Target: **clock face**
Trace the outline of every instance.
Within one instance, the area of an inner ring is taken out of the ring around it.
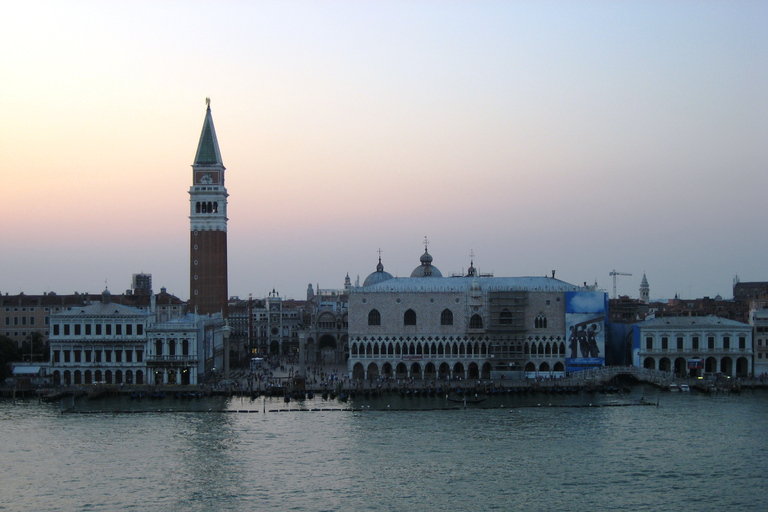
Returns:
[[[209,184],[213,183],[213,180],[210,173],[207,173],[203,175],[200,180],[200,183],[205,184]]]

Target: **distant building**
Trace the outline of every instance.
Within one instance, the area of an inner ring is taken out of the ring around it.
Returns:
[[[753,370],[755,376],[759,376],[768,374],[768,301],[763,300],[753,301],[750,310],[750,324],[753,328],[754,350]]]
[[[634,325],[633,360],[635,366],[671,372],[679,376],[701,377],[720,373],[732,377],[746,377],[752,375],[752,329],[749,325],[729,319],[711,316],[667,317],[651,319]]]
[[[737,302],[748,304],[751,300],[764,299],[768,298],[768,282],[740,282],[737,276],[734,280],[733,291],[734,300]]]
[[[230,353],[234,361],[239,361],[239,366],[247,366],[250,356],[267,354],[282,355],[296,355],[299,350],[299,333],[306,323],[306,302],[297,300],[284,300],[274,288],[265,299],[251,299],[245,301],[235,298],[230,299],[229,317],[228,321],[231,327],[230,344]]]
[[[344,281],[344,287],[340,289],[322,289],[318,286],[315,291],[310,283],[307,292],[307,308],[309,321],[301,335],[304,339],[304,362],[311,364],[318,363],[330,363],[335,364],[346,363],[349,356],[348,329],[348,318],[349,296],[352,285],[348,274]]]

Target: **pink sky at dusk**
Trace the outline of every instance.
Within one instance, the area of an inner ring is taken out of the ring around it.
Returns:
[[[35,2],[7,4],[0,37],[4,78],[0,84],[2,177],[1,226],[8,242],[1,256],[0,293],[91,292],[126,290],[132,273],[151,272],[156,292],[162,286],[183,299],[189,298],[189,190],[192,163],[209,97],[226,172],[230,295],[263,297],[273,288],[287,298],[303,298],[308,284],[337,289],[348,272],[353,281],[374,271],[380,247],[386,271],[405,277],[418,265],[425,235],[435,264],[446,276],[467,269],[472,251],[476,268],[500,276],[545,275],[556,269],[558,278],[577,284],[589,281],[611,292],[611,269],[634,274],[619,280],[619,293],[636,296],[643,272],[647,273],[653,298],[731,295],[732,279],[768,281],[763,255],[768,250],[761,204],[768,181],[768,67],[768,4],[722,2]]]

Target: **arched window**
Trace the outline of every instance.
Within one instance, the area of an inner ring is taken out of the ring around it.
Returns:
[[[482,329],[483,327],[483,322],[481,316],[477,314],[476,314],[471,317],[470,322],[470,326],[469,324],[470,329]]]
[[[535,319],[534,323],[534,327],[537,328],[546,328],[547,326],[547,318],[543,315],[538,315]]]
[[[416,317],[416,313],[411,309],[410,309],[405,312],[404,317],[404,325],[411,325],[415,326],[417,323]]]
[[[201,204],[200,202],[196,202],[196,213],[200,213],[201,211]]]
[[[512,313],[509,309],[505,308],[500,312],[499,323],[502,325],[508,325],[512,324]]]
[[[452,311],[448,310],[450,309],[446,309],[442,311],[441,316],[441,325],[453,325],[453,316]]]
[[[374,309],[369,312],[368,319],[368,325],[375,326],[381,325],[381,317],[380,312],[377,311],[379,310]]]

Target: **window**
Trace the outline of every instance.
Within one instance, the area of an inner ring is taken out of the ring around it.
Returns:
[[[65,326],[64,324],[64,334],[65,336],[69,336],[70,334],[70,325],[66,324]]]
[[[143,362],[143,351],[141,350],[136,350],[136,362],[140,363]]]
[[[368,325],[374,326],[375,325],[381,325],[381,316],[378,310],[374,309],[369,312],[368,319]]]
[[[474,314],[470,319],[470,329],[482,329],[483,327],[483,321],[481,316],[477,314]]]
[[[743,349],[742,350],[746,348],[746,337],[742,336],[740,337],[739,338],[739,349]]]
[[[115,334],[118,336],[122,335],[122,324],[116,324],[115,327]]]
[[[105,327],[105,333],[106,335],[110,335],[112,334],[112,330],[111,329],[112,325],[110,324],[106,324]]]
[[[726,349],[730,349],[730,337],[728,336],[724,336],[723,339],[723,348]]]
[[[111,362],[111,353],[113,353],[109,350],[105,350],[104,353],[104,361],[107,362]]]
[[[709,336],[708,339],[708,348],[710,349],[714,349],[715,347],[715,340],[714,336]]]
[[[653,348],[653,338],[649,336],[650,337],[646,337],[646,349],[648,350],[652,350]]]
[[[53,334],[54,336],[58,336],[60,333],[60,325],[58,324],[54,324],[53,327]]]
[[[441,316],[441,325],[453,325],[453,316],[452,312],[448,309],[446,309],[442,311]]]
[[[699,338],[698,336],[694,336],[692,339],[692,347],[694,350],[698,350],[699,348]]]
[[[85,362],[90,363],[92,358],[92,351],[88,350],[87,349],[84,353],[85,357]]]
[[[71,351],[67,350],[63,352],[64,356],[64,361],[65,363],[69,363],[70,361],[70,352]]]
[[[133,333],[133,325],[131,324],[127,324],[126,327],[126,335],[131,336]]]
[[[122,362],[122,357],[123,351],[121,350],[115,350],[115,362],[120,363],[118,362]]]
[[[53,358],[55,363],[60,363],[60,351],[58,350],[54,350],[53,353]]]
[[[677,337],[677,348],[678,350],[682,350],[684,346],[684,341],[683,337]]]
[[[668,337],[662,337],[661,340],[661,346],[662,350],[668,350]]]
[[[102,325],[100,324],[96,324],[95,329],[95,334],[97,335],[101,335],[102,333]]]
[[[100,363],[102,360],[102,354],[101,350],[96,350],[94,353],[94,361],[98,363]]]
[[[138,336],[142,336],[143,334],[143,324],[137,324],[136,327],[136,333]]]
[[[74,334],[77,336],[81,335],[81,324],[75,324],[74,327]]]
[[[76,363],[80,363],[81,361],[81,351],[79,350],[74,350],[74,360]]]
[[[404,325],[410,325],[415,326],[417,323],[417,319],[416,314],[411,308],[404,313],[404,319],[403,321]]]
[[[546,316],[542,315],[538,315],[535,319],[534,326],[536,328],[546,328],[547,326],[547,320]],[[510,321],[507,323],[511,323],[511,313],[510,316]]]
[[[34,316],[29,318],[29,324],[31,325],[35,325],[35,318]]]
[[[125,354],[125,358],[126,362],[132,362],[133,356],[133,351],[131,350],[126,350]]]
[[[91,324],[86,324],[85,327],[85,334],[87,335],[91,335],[92,328]]]
[[[505,308],[500,312],[499,321],[500,325],[510,325],[512,322],[512,312]]]

